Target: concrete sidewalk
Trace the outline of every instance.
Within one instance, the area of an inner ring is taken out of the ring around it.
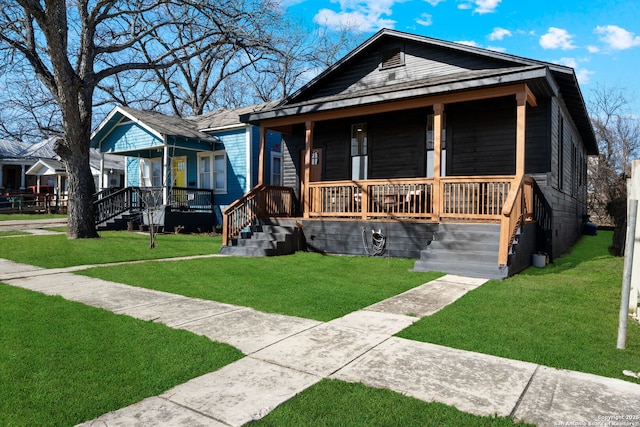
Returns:
[[[248,356],[207,375],[196,378],[156,396],[82,424],[86,426],[155,425],[174,426],[238,426],[262,417],[280,404],[324,378],[334,378],[393,390],[426,401],[441,402],[473,414],[510,416],[515,419],[539,425],[609,425],[608,421],[621,421],[640,426],[640,398],[640,385],[620,380],[550,368],[538,365],[398,338],[391,336],[426,315],[430,315],[486,281],[448,275],[381,302],[329,322],[324,322],[262,312],[249,308],[196,299],[75,275],[68,269],[47,270],[0,259],[0,280],[9,284],[107,309],[113,312],[162,323],[174,328],[184,329],[239,348]]]

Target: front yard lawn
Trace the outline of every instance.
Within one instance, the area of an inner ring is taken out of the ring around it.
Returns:
[[[385,259],[365,257],[327,256],[314,253],[299,252],[289,256],[262,258],[245,258],[233,257],[198,259],[178,262],[147,263],[93,268],[79,273],[86,275],[116,282],[188,296],[255,308],[259,310],[325,321],[339,317],[400,293],[441,276],[441,273],[420,273],[410,272],[414,261],[405,259]]]
[[[550,366],[637,381],[622,374],[623,370],[640,371],[640,326],[636,321],[629,320],[626,350],[617,350],[616,345],[621,289],[623,258],[613,257],[607,252],[612,236],[611,232],[599,231],[597,236],[583,236],[569,253],[543,269],[532,267],[514,277],[501,281],[490,281],[434,315],[424,318],[399,333],[401,337]]]
[[[242,353],[234,348],[182,330],[174,330],[159,324],[137,320],[55,297],[40,294],[0,283],[0,426],[70,426],[163,392],[174,386],[219,368],[242,357]]]
[[[5,213],[0,213],[0,221],[25,220],[35,220],[50,219],[67,218],[67,215],[59,214],[25,214],[13,213],[9,214]]]
[[[262,419],[250,426],[287,427],[307,426],[322,427],[367,426],[412,427],[439,426],[489,427],[530,426],[521,422],[516,423],[509,417],[482,417],[462,412],[453,407],[438,403],[429,403],[388,390],[371,388],[363,385],[325,379],[281,405]]]
[[[69,239],[64,235],[47,235],[16,239],[0,239],[0,257],[18,262],[25,263],[47,268],[66,267],[79,265],[98,264],[128,261],[167,258],[192,255],[212,254],[219,252],[221,245],[221,237],[195,234],[158,234],[155,249],[149,249],[149,234],[121,231],[106,231],[100,233],[101,237],[94,239]]]

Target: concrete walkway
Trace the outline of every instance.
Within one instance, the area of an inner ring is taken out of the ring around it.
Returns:
[[[247,355],[243,359],[130,406],[86,422],[81,426],[239,426],[264,416],[277,406],[324,378],[334,378],[380,388],[386,388],[426,401],[441,402],[473,414],[508,416],[542,426],[575,425],[612,425],[609,421],[629,423],[620,425],[640,425],[640,385],[620,380],[564,370],[398,338],[392,335],[417,321],[420,316],[430,315],[486,281],[448,275],[366,308],[328,322],[324,322],[262,312],[249,308],[196,299],[75,275],[69,272],[80,268],[48,270],[0,259],[0,280],[11,285],[65,298],[146,320],[151,320],[199,334],[237,347]]]
[[[67,224],[67,218],[37,218],[37,214],[34,214],[35,219],[25,220],[12,220],[0,221],[0,231],[22,231],[30,234],[13,235],[9,236],[1,236],[2,238],[21,237],[33,235],[60,234],[64,233],[47,230],[45,228],[59,227]]]

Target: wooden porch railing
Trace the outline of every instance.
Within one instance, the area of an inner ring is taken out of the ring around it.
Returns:
[[[513,179],[512,175],[494,177],[451,177],[441,178],[439,189],[434,188],[434,180],[429,178],[394,179],[380,180],[316,182],[310,184],[310,208],[309,217],[333,217],[371,219],[384,218],[427,219],[477,220],[500,221],[503,207]],[[438,206],[434,206],[434,191],[439,191]]]
[[[500,241],[498,259],[498,264],[502,266],[507,265],[509,252],[517,233],[518,228],[526,221],[532,220],[534,215],[533,192],[534,178],[526,176],[516,177],[507,198],[502,211],[502,215],[500,233]]]
[[[141,210],[144,206],[143,198],[140,194],[140,189],[137,187],[126,187],[126,188],[114,190],[105,190],[95,195],[93,204],[94,208],[94,214],[95,224],[99,224],[127,211],[134,210]]]
[[[309,211],[307,215],[311,218],[326,218],[379,219],[390,218],[408,220],[479,221],[501,223],[498,261],[500,265],[507,265],[509,251],[513,243],[518,227],[534,217],[534,178],[526,176],[478,176],[474,177],[440,177],[438,189],[432,178],[385,179],[381,180],[317,182],[309,183]],[[267,216],[291,216],[293,209],[293,192],[291,188],[258,186],[224,210],[223,219],[223,245],[227,244],[229,240],[254,221]]]
[[[222,244],[227,245],[231,238],[238,236],[243,229],[258,219],[268,216],[291,216],[293,212],[293,189],[286,187],[281,187],[260,185],[227,207],[223,212],[223,227]]]
[[[310,184],[310,217],[327,217],[360,218],[364,219],[379,218],[409,217],[419,219],[430,219],[432,215],[432,205],[431,198],[433,190],[433,180],[425,178],[420,179],[396,179],[351,181],[314,182]]]

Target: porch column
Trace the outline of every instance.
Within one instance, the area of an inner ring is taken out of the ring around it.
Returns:
[[[259,186],[263,185],[265,181],[264,176],[266,168],[265,169],[266,153],[266,135],[267,129],[261,125],[260,130],[260,144],[259,153],[258,168],[258,172],[257,185]]]
[[[3,172],[4,166],[2,165],[0,165],[0,189],[2,189],[4,188],[3,179]]]
[[[441,190],[441,154],[442,140],[442,118],[444,110],[444,103],[433,104],[434,116],[434,125],[433,129],[434,147],[434,161],[433,184],[432,205],[433,213],[432,217],[434,221],[440,221],[441,205],[441,194],[444,194]]]
[[[100,163],[100,168],[98,186],[99,186],[98,191],[102,191],[104,188],[104,153],[101,152]]]
[[[163,205],[168,205],[169,201],[169,189],[170,185],[169,178],[169,170],[170,166],[169,159],[169,151],[166,142],[163,146],[163,170],[162,183],[163,185],[162,189],[163,193]]]
[[[26,168],[25,164],[21,164],[21,180],[20,189],[22,190],[26,189]]]
[[[525,135],[526,115],[527,91],[517,93],[516,97],[517,103],[517,112],[516,135],[516,177],[520,177],[524,176],[525,168]]]
[[[307,121],[305,124],[306,128],[305,135],[305,152],[303,170],[303,179],[301,185],[301,195],[303,210],[303,218],[309,218],[310,207],[310,196],[308,183],[310,182],[311,160],[311,152],[313,148],[313,129],[315,122],[311,121]]]

